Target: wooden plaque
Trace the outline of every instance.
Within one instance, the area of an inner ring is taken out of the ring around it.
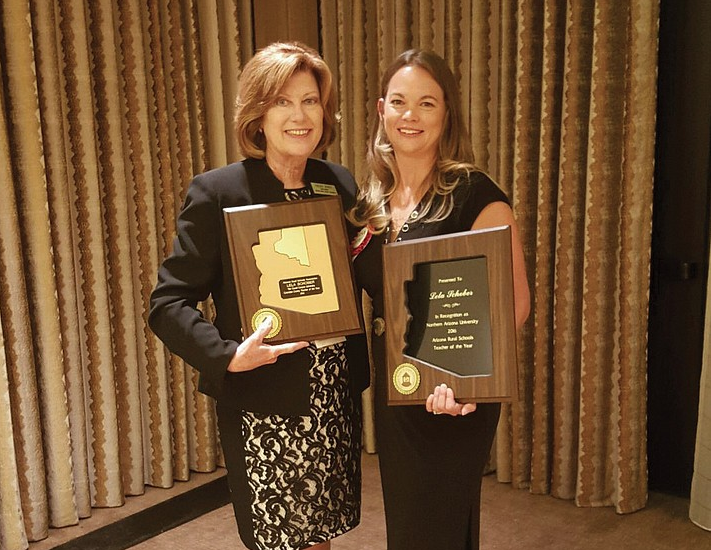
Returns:
[[[305,340],[309,341],[363,332],[363,321],[356,297],[352,264],[340,196],[227,208],[223,209],[239,308],[245,338],[252,334],[267,316],[271,321],[272,328],[266,339],[269,343],[278,343]]]
[[[388,403],[392,405],[423,404],[436,385],[443,383],[454,389],[456,399],[461,402],[507,402],[517,398],[518,389],[515,318],[510,226],[390,243],[383,247],[384,304],[388,381]]]

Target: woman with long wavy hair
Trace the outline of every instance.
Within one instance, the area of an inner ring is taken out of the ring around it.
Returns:
[[[433,387],[425,405],[387,406],[385,331],[389,330],[383,317],[383,290],[382,247],[391,242],[506,225],[511,226],[516,324],[519,328],[529,315],[529,292],[520,240],[508,197],[486,174],[476,168],[468,133],[462,117],[455,78],[443,59],[433,52],[412,50],[402,53],[383,75],[377,118],[370,135],[368,154],[369,176],[361,187],[355,207],[348,213],[351,221],[362,228],[354,243],[356,281],[372,297],[374,325],[372,340],[376,376],[375,415],[389,550],[459,550],[479,548],[480,482],[492,445],[501,407],[498,403],[466,404],[458,403],[452,389],[443,384]]]

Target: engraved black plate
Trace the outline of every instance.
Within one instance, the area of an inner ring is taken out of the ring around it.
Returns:
[[[281,280],[280,279],[279,284],[281,297],[285,299],[306,296],[315,295],[323,293],[323,287],[320,275],[314,275]]]
[[[478,257],[446,261],[415,264],[413,280],[406,283],[407,306],[411,317],[407,328],[405,356],[413,357],[432,366],[461,377],[480,376],[490,376],[493,371],[493,366],[487,262],[486,257]]]

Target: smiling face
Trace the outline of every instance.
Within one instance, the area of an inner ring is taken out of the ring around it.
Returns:
[[[324,111],[321,102],[319,87],[314,75],[309,71],[300,71],[293,74],[287,81],[270,108],[266,112],[262,121],[262,128],[266,141],[266,152],[267,160],[279,164],[292,164],[296,162],[305,162],[317,146],[322,136]]]
[[[386,97],[379,99],[378,108],[387,135],[396,157],[412,156],[420,159],[431,158],[434,162],[437,158],[439,142],[444,128],[447,109],[442,88],[426,70],[417,66],[405,66],[398,70],[392,77],[388,85]]]

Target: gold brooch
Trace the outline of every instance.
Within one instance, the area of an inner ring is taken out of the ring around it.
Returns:
[[[380,336],[384,333],[385,329],[385,323],[384,319],[380,317],[377,317],[373,319],[372,324],[373,330],[375,334],[375,335]]]

